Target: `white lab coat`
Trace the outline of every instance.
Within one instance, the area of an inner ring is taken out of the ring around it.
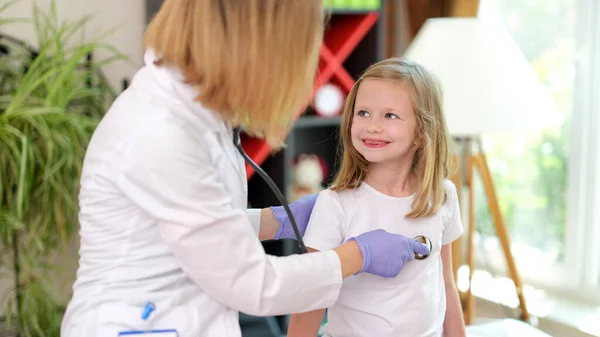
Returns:
[[[87,150],[81,181],[80,202],[81,243],[79,268],[72,298],[63,320],[61,337],[116,337],[119,332],[131,330],[176,329],[181,337],[241,337],[238,321],[238,311],[257,316],[302,312],[331,306],[338,297],[342,279],[339,257],[333,251],[284,257],[266,256],[257,236],[261,213],[257,210],[247,210],[247,185],[243,160],[233,145],[231,129],[211,112],[193,101],[194,91],[180,82],[178,72],[153,65],[154,55],[148,51],[145,66],[137,73],[130,86],[115,102],[97,129]],[[150,300],[157,306],[147,321],[141,319],[143,306]]]

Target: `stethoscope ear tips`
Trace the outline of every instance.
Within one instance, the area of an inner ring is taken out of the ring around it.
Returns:
[[[432,244],[429,238],[423,235],[419,235],[415,237],[414,236],[413,240],[419,243],[425,244],[428,248],[429,252],[431,252],[432,248]],[[415,253],[415,259],[420,260],[422,260],[428,257],[430,254],[423,255]]]

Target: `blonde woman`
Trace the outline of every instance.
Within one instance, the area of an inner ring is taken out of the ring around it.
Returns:
[[[238,311],[257,316],[286,314],[314,310],[332,305],[338,297],[343,278],[358,273],[370,273],[383,278],[397,276],[404,262],[403,252],[414,247],[422,253],[428,249],[400,235],[377,231],[366,233],[329,250],[314,254],[279,257],[266,255],[259,240],[292,237],[288,220],[280,208],[247,211],[247,186],[244,162],[232,142],[232,128],[242,126],[246,132],[267,139],[274,147],[280,144],[296,113],[311,91],[323,30],[322,0],[283,1],[279,0],[166,0],[147,30],[145,65],[136,75],[131,85],[115,102],[98,127],[87,150],[81,181],[80,204],[81,243],[79,268],[72,298],[65,314],[61,331],[63,337],[113,337],[126,335],[164,337],[240,337]],[[304,229],[313,205],[310,198],[291,205]]]
[[[343,156],[340,169],[331,187],[320,194],[314,207],[304,239],[306,246],[313,251],[327,251],[354,236],[377,229],[382,229],[412,238],[423,235],[431,241],[432,247],[430,255],[406,265],[397,277],[383,279],[367,274],[359,274],[344,280],[340,296],[327,311],[327,323],[324,328],[325,336],[384,337],[451,337],[466,336],[457,290],[454,282],[450,244],[461,235],[463,231],[455,186],[447,179],[449,172],[449,138],[442,110],[441,95],[437,82],[422,66],[408,60],[392,58],[371,66],[355,84],[346,101],[341,122],[341,139],[343,146]],[[325,309],[292,316],[288,333],[289,337],[317,336]]]

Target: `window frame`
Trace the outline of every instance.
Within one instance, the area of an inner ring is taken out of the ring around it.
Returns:
[[[575,37],[576,41],[575,64],[576,71],[573,96],[573,108],[569,138],[569,151],[567,177],[567,221],[565,231],[565,257],[562,263],[551,262],[545,263],[535,259],[516,243],[511,242],[511,248],[519,274],[523,283],[560,295],[596,304],[600,303],[600,216],[596,215],[600,209],[600,150],[600,2],[596,0],[576,0],[577,23]],[[506,261],[496,237],[483,239],[478,234],[474,245],[476,250],[485,250],[475,255],[476,268],[486,270],[493,269],[507,275]]]
[[[600,2],[594,0],[579,0],[577,11],[578,18],[577,30],[576,77],[574,95],[574,110],[573,121],[570,138],[572,155],[569,159],[569,164],[573,166],[569,173],[568,185],[570,190],[568,204],[569,221],[567,235],[568,263],[574,265],[575,273],[578,277],[577,285],[584,287],[600,288],[600,228],[600,217],[595,214],[600,208],[600,153]]]

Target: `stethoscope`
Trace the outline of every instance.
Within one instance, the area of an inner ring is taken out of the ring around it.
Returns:
[[[301,253],[306,253],[308,252],[303,241],[302,236],[298,228],[294,217],[285,198],[277,186],[267,173],[249,157],[243,148],[240,135],[241,133],[241,128],[233,128],[233,141],[234,145],[245,160],[268,185],[284,208],[289,218],[295,234]],[[432,248],[432,244],[429,238],[423,235],[418,235],[412,239],[426,245],[431,253]],[[415,254],[415,259],[421,260],[427,258],[429,254],[425,255]]]

